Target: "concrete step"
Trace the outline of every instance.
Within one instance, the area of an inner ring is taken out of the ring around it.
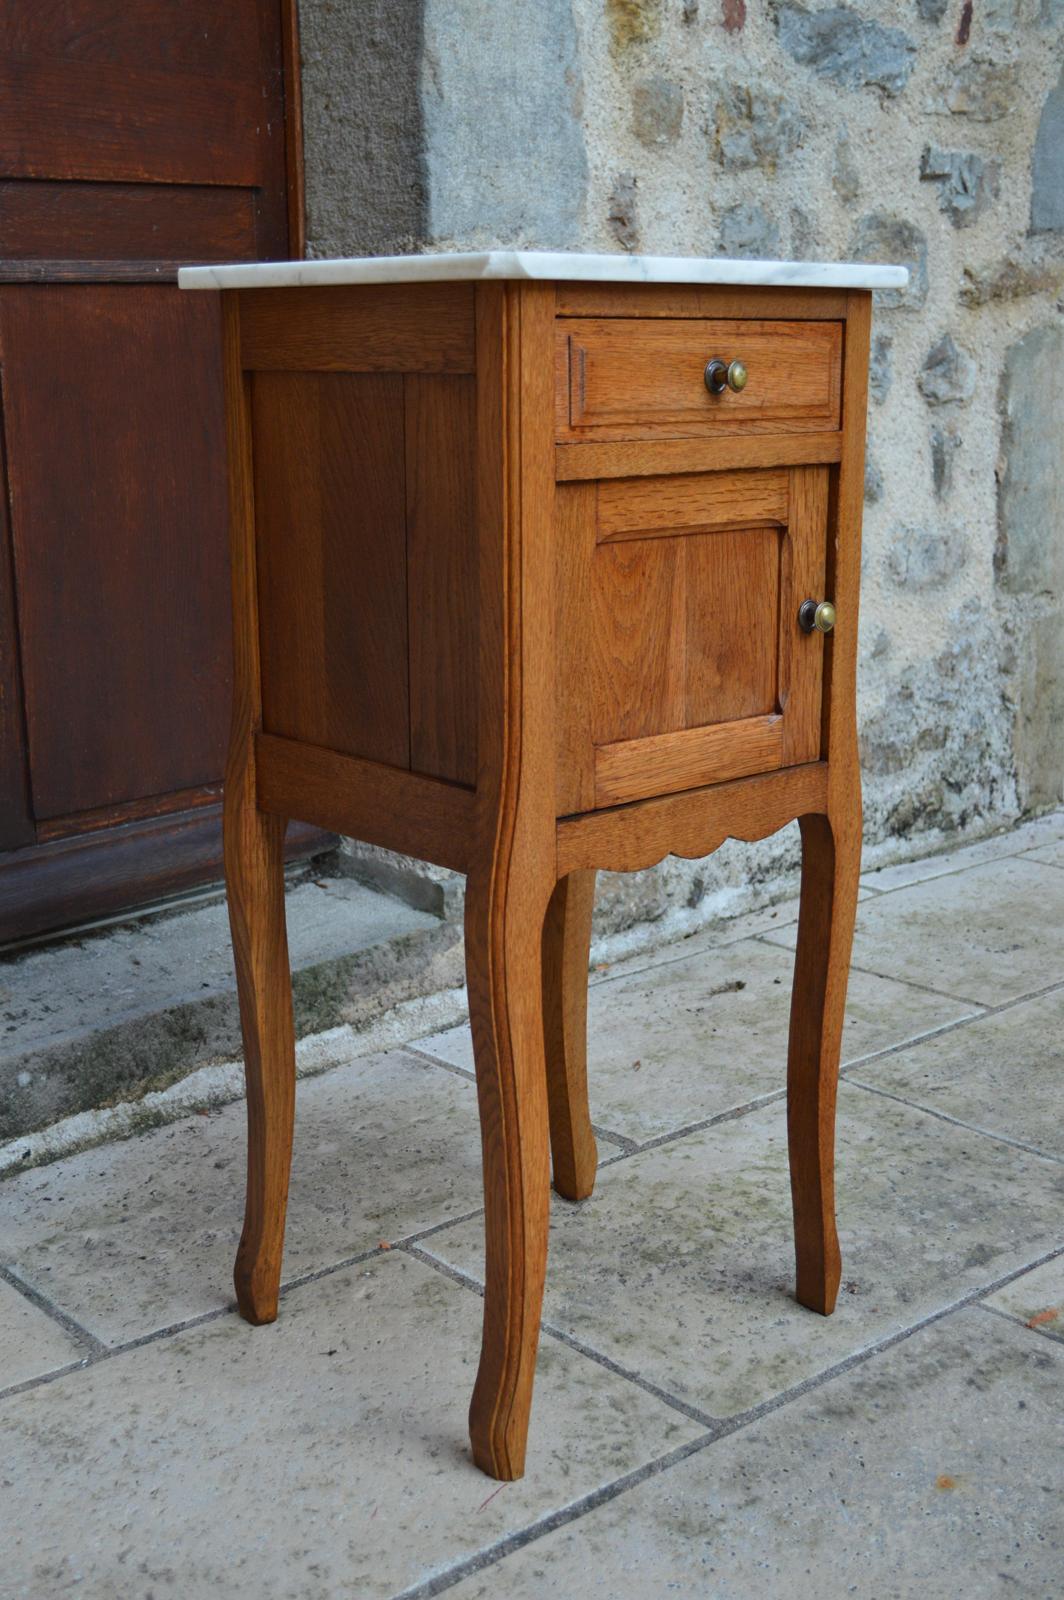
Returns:
[[[64,1120],[124,1103],[142,1107],[139,1125],[162,1119],[161,1096],[183,1082],[182,1104],[194,1103],[199,1089],[211,1100],[239,1093],[239,1082],[224,1090],[242,1050],[225,900],[216,894],[0,957],[0,1145],[7,1147],[0,1168],[29,1163],[47,1152],[39,1136],[19,1152],[19,1141]],[[426,1019],[460,1014],[462,975],[461,926],[331,870],[318,861],[293,872],[286,895],[297,1036],[316,1045],[300,1052],[305,1070],[327,1065],[329,1033],[339,1029],[349,1033],[402,1030],[402,1008],[435,996]]]

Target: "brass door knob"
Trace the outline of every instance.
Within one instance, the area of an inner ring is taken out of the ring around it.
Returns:
[[[836,622],[836,609],[830,601],[825,600],[818,602],[812,599],[807,599],[800,606],[798,616],[799,626],[807,633],[818,631],[823,634],[831,634]]]
[[[734,392],[739,392],[746,386],[748,379],[748,372],[744,363],[737,359],[727,363],[716,357],[707,362],[704,373],[704,380],[707,388],[711,394],[721,395],[727,387]]]

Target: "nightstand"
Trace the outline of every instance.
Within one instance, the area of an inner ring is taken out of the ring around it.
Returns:
[[[294,1109],[294,1044],[284,916],[282,840],[295,818],[467,873],[466,957],[483,1141],[487,1260],[483,1348],[469,1417],[474,1457],[488,1474],[513,1479],[523,1470],[546,1258],[550,1179],[571,1200],[591,1195],[597,1161],[585,1086],[587,969],[595,869],[644,869],[669,854],[702,858],[728,837],[756,841],[798,818],[804,859],[786,1085],[799,1301],[829,1314],[841,1275],[833,1196],[834,1104],[862,837],[854,684],[871,288],[904,284],[903,268],[501,253],[185,269],[182,287],[223,289],[229,439],[236,690],[225,805],[227,879],[246,1053],[250,1139],[247,1208],[235,1275],[240,1310],[253,1323],[276,1316]]]

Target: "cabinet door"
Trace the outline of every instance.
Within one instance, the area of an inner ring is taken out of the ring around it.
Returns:
[[[802,633],[797,618],[802,600],[823,597],[828,509],[828,467],[805,467],[626,479],[557,486],[559,815],[595,809],[814,760],[820,755],[823,638]]]

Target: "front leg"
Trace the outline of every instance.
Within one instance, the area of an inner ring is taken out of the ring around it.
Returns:
[[[841,1273],[834,1200],[834,1155],[837,1083],[860,866],[861,829],[859,803],[854,814],[838,820],[818,813],[800,817],[803,853],[799,925],[792,998],[788,1068],[788,1131],[797,1271],[796,1296],[801,1303],[828,1316],[834,1309]]]
[[[487,874],[469,873],[466,908],[466,964],[482,1135],[486,1242],[486,1280],[482,1351],[469,1416],[474,1461],[489,1476],[509,1481],[523,1474],[546,1263],[550,1180],[541,978],[541,936],[551,882],[514,873],[508,863]]]
[[[550,900],[543,931],[543,999],[550,1134],[554,1187],[561,1196],[574,1201],[585,1199],[593,1192],[597,1166],[597,1149],[589,1113],[587,1079],[587,1009],[589,953],[596,873],[590,870],[573,872],[559,881]]]

